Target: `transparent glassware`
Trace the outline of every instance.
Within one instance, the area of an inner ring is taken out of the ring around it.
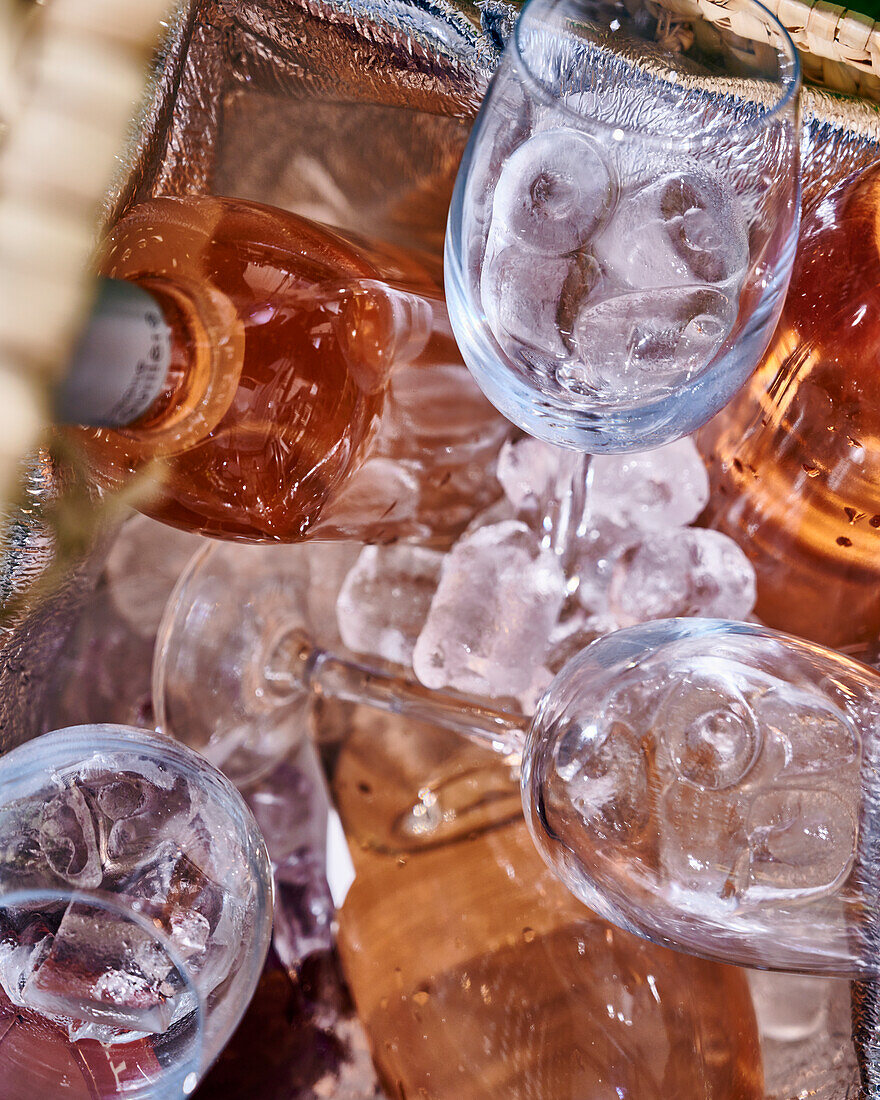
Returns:
[[[273,889],[268,855],[256,822],[236,789],[197,753],[162,736],[129,727],[93,724],[54,731],[15,749],[0,760],[0,826],[4,840],[0,861],[0,1091],[10,1100],[31,1096],[36,1082],[44,1082],[49,1095],[66,1079],[72,1098],[184,1096],[191,1093],[234,1030],[256,986],[271,934]]]
[[[732,0],[721,12],[666,0],[644,6],[592,0],[531,0],[523,10],[482,106],[458,175],[447,228],[445,274],[450,317],[465,360],[485,394],[510,420],[541,439],[589,453],[651,448],[693,431],[718,411],[748,377],[771,337],[789,277],[797,237],[799,193],[799,67],[792,41],[777,20],[755,0]]]
[[[872,734],[880,708],[880,677],[871,669],[840,654],[759,626],[714,619],[672,619],[641,624],[603,636],[568,661],[546,689],[532,719],[484,700],[426,689],[404,668],[383,662],[370,665],[324,648],[314,640],[327,628],[309,609],[310,572],[300,552],[254,557],[249,570],[221,546],[196,556],[171,599],[159,637],[154,674],[156,714],[164,729],[230,766],[230,778],[246,784],[270,764],[264,730],[279,730],[278,753],[304,732],[313,700],[341,700],[431,723],[491,748],[522,771],[522,801],[537,849],[569,889],[597,913],[628,930],[706,958],[764,968],[853,977],[876,974],[880,965],[870,945],[873,896],[869,857],[874,815],[870,780],[876,751]],[[429,797],[413,806],[413,821],[430,818],[434,805]],[[237,584],[249,598],[233,599]]]

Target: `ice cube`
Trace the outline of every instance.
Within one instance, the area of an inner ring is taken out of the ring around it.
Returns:
[[[307,739],[300,747],[294,760],[286,761],[247,792],[247,798],[267,843],[273,866],[276,888],[273,942],[276,952],[290,972],[298,971],[307,955],[331,949],[334,907],[327,881],[327,840],[329,804],[320,765],[311,741]]]
[[[119,914],[81,902],[73,902],[68,906],[48,952],[39,966],[32,971],[21,992],[22,1004],[52,1018],[70,1017],[112,1029],[132,1029],[139,1032],[162,1033],[170,1026],[175,1010],[175,997],[184,991],[184,982],[162,945],[143,928]]]
[[[521,508],[531,502],[545,501],[555,482],[560,463],[561,449],[527,436],[516,441],[507,441],[499,452],[496,476],[501,484],[507,499],[517,508]]]
[[[849,874],[855,859],[857,823],[853,810],[858,804],[852,792],[810,787],[799,789],[792,787],[762,791],[752,802],[748,818],[750,853],[750,890],[764,896],[775,891],[782,891],[785,895],[833,893]]]
[[[114,885],[115,892],[131,900],[130,904],[164,931],[174,945],[178,957],[186,962],[190,976],[195,977],[203,995],[207,995],[227,978],[240,950],[240,939],[244,925],[243,908],[230,891],[209,875],[174,841],[166,841],[153,852],[149,860]]]
[[[21,993],[31,975],[42,963],[51,949],[55,934],[65,908],[64,902],[54,906],[47,906],[45,911],[16,910],[8,908],[0,909],[0,986],[13,1003],[23,1006]]]
[[[596,456],[592,459],[590,507],[594,516],[606,516],[622,527],[649,529],[686,526],[694,520],[706,505],[709,497],[708,477],[702,460],[692,440],[685,438],[656,449],[638,454]]]
[[[628,547],[640,540],[641,534],[640,530],[615,521],[600,513],[592,518],[577,545],[573,568],[577,581],[576,595],[579,602],[587,610],[595,615],[608,616],[608,593],[617,560]],[[589,509],[594,512],[594,497],[589,495]]]
[[[306,592],[306,602],[310,632],[320,645],[332,649],[342,642],[338,630],[336,612],[336,601],[345,578],[358,557],[361,549],[358,545],[345,541],[306,544],[302,548],[296,547],[295,553],[304,552],[307,558],[309,583]],[[368,495],[367,501],[374,499]]]
[[[78,783],[72,781],[65,789],[49,800],[43,812],[39,835],[40,847],[51,870],[63,880],[75,886],[87,889],[101,885],[103,874],[97,827],[92,811]]]
[[[750,970],[747,975],[758,1024],[762,1035],[781,1043],[801,1042],[816,1034],[825,1024],[834,987],[843,984],[832,979],[817,976]]]
[[[533,715],[540,700],[554,677],[554,673],[547,667],[542,665],[536,668],[533,673],[531,682],[527,689],[519,693],[517,699],[523,715]]]
[[[459,359],[441,360],[432,360],[429,369],[422,363],[402,368],[393,373],[375,444],[376,453],[414,464],[415,471],[423,470],[427,454],[435,463],[441,448],[451,448],[452,453],[444,454],[444,461],[454,466],[490,461],[510,429],[482,393],[469,371]],[[457,351],[454,343],[449,340],[450,357]]]
[[[531,136],[509,155],[504,163],[494,191],[491,221],[492,229],[527,246],[529,250],[557,257],[578,250],[601,229],[615,203],[617,186],[615,172],[600,146],[588,136],[571,129],[544,130]]]
[[[608,277],[619,285],[640,289],[661,288],[699,284],[732,284],[731,297],[736,302],[746,271],[749,253],[746,221],[736,191],[718,175],[701,166],[683,165],[658,179],[628,189],[621,197],[615,216],[593,246],[593,254]]]
[[[651,722],[652,734],[658,739],[657,764],[669,774],[670,767],[678,782],[712,791],[735,787],[745,780],[755,765],[763,745],[762,733],[758,719],[745,696],[726,672],[694,667],[686,671],[676,669],[676,679],[661,700]]]
[[[566,286],[573,264],[569,257],[547,256],[530,253],[523,246],[496,244],[494,237],[490,237],[489,247],[481,270],[480,283],[481,302],[490,328],[500,346],[514,358],[525,358],[526,362],[550,370],[555,362],[564,360],[568,353],[560,328],[560,312]]]
[[[305,850],[313,850],[322,857],[326,844],[327,820],[329,805],[323,779],[311,740],[306,739],[300,746],[295,756],[281,763],[271,773],[246,790],[246,799],[259,825],[274,865],[279,864],[292,854]]]
[[[124,524],[107,557],[105,575],[115,609],[127,624],[140,636],[152,639],[158,630],[165,606],[179,575],[202,543],[198,536],[172,528],[138,514]]]
[[[638,739],[629,725],[620,721],[611,721],[596,737],[593,729],[586,730],[576,723],[559,741],[556,766],[572,804],[587,830],[599,839],[634,844],[643,834],[649,823],[648,773],[645,758]]]
[[[664,880],[675,884],[675,889],[693,905],[706,905],[737,896],[743,890],[748,870],[748,842],[744,815],[746,807],[735,791],[708,791],[692,785],[676,782],[667,787],[661,796],[658,820],[660,868]]]
[[[371,655],[408,667],[411,663],[414,646],[424,623],[439,577],[444,555],[436,551],[406,544],[394,544],[387,546],[368,546],[363,549],[342,585],[336,607],[339,630],[345,645],[355,653]]]
[[[158,846],[151,854],[149,859],[124,878],[114,883],[115,892],[140,901],[139,910],[153,915],[175,942],[185,959],[204,953],[208,936],[218,926],[225,901],[225,891],[188,858],[177,843],[169,840]]]
[[[597,301],[595,294],[588,297],[574,324],[571,340],[574,356],[556,368],[556,382],[566,391],[616,405],[660,397],[700,375],[712,363],[733,325],[738,307],[736,295],[709,286],[694,284],[620,293]]]
[[[789,686],[780,686],[761,695],[755,702],[755,711],[762,728],[765,744],[766,769],[774,774],[792,777],[833,772],[856,772],[862,749],[861,737],[853,724],[841,711],[821,703],[812,695]]]
[[[738,545],[722,533],[701,529],[674,529],[667,532],[653,532],[623,552],[617,560],[609,588],[609,608],[622,627],[655,619],[689,616],[715,617],[741,620],[746,618],[754,606],[756,591],[754,568]]]
[[[191,824],[193,801],[187,780],[182,775],[176,775],[170,786],[154,783],[144,775],[133,772],[123,772],[118,776],[89,785],[97,802],[110,821],[106,842],[106,858],[119,868],[134,866],[159,845],[164,837],[175,834],[183,825]]]
[[[565,578],[555,554],[539,547],[533,533],[521,522],[509,521],[479,529],[458,541],[443,563],[440,581],[413,655],[413,667],[420,681],[430,688],[448,687],[470,693],[514,696],[529,689],[535,669],[542,664],[551,630],[556,622],[565,596]]]
[[[326,877],[326,858],[324,854],[307,848],[301,848],[289,854],[275,869],[276,901],[273,935],[274,946],[284,964],[292,970],[300,966],[303,959],[314,953],[331,949],[333,942],[333,921],[335,910]]]
[[[357,537],[359,524],[379,518],[388,525],[389,532],[393,532],[402,524],[407,524],[407,531],[414,537],[420,533],[415,518],[417,513],[420,491],[417,477],[405,464],[377,454],[370,458],[352,474],[329,511],[323,518],[326,525],[353,538]],[[322,543],[322,550],[330,544]],[[426,529],[424,535],[430,535]]]

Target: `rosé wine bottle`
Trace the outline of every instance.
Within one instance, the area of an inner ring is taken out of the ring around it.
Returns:
[[[805,219],[787,300],[771,345],[747,386],[700,434],[699,443],[709,466],[712,489],[707,517],[709,524],[737,540],[754,563],[758,582],[757,614],[768,624],[838,648],[875,638],[880,630],[880,226],[880,168],[874,167],[840,183]]]
[[[492,461],[509,428],[472,383],[451,334],[441,292],[413,256],[351,239],[302,218],[249,202],[216,198],[159,198],[137,207],[111,231],[104,254],[98,302],[57,400],[57,420],[92,427],[73,430],[87,452],[95,478],[105,487],[120,487],[153,460],[159,460],[158,485],[141,510],[174,526],[232,540],[291,542],[314,536],[388,540],[401,536],[442,543],[460,530],[497,493]]]

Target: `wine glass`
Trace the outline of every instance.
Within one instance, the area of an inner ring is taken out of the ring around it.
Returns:
[[[585,454],[649,449],[695,431],[725,404],[760,360],[779,315],[794,256],[799,218],[799,64],[794,46],[781,24],[756,0],[701,6],[692,0],[532,0],[524,7],[485,98],[459,170],[446,235],[445,280],[450,319],[463,357],[486,396],[514,423],[538,438]],[[581,508],[587,460],[570,457],[563,461],[576,515]],[[566,531],[578,526],[563,516]]]
[[[166,611],[154,667],[154,700],[162,727],[226,768],[235,782],[246,783],[274,764],[266,749],[282,752],[303,732],[311,700],[320,697],[367,705],[454,730],[521,766],[523,806],[538,850],[571,891],[606,919],[658,942],[709,958],[765,968],[853,976],[879,972],[878,960],[864,948],[865,913],[874,912],[867,791],[876,753],[873,732],[880,706],[880,675],[848,657],[756,625],[713,619],[669,619],[626,628],[596,640],[566,664],[547,688],[532,719],[476,699],[428,690],[400,665],[362,663],[324,648],[317,639],[334,634],[323,607],[311,605],[310,547],[264,549],[211,546],[194,557]]]
[[[234,1030],[257,984],[271,936],[273,886],[268,854],[262,836],[239,792],[197,753],[156,733],[116,725],[88,725],[53,731],[12,750],[0,760],[0,826],[4,840],[0,858],[0,1061],[3,1097],[22,1100],[44,1081],[50,1094],[64,1080],[72,1098],[181,1097],[191,1094]]]

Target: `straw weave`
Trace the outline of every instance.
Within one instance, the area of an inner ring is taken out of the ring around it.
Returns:
[[[763,0],[764,5],[774,14],[788,31],[800,53],[805,78],[814,83],[839,91],[880,102],[880,25],[869,17],[824,0]],[[742,11],[732,13],[726,0],[663,0],[663,7],[679,14],[684,22],[697,16],[729,29],[734,33],[751,40],[766,38],[766,29],[759,20]]]
[[[0,500],[8,498],[16,479],[17,462],[36,443],[47,420],[49,385],[65,361],[91,292],[89,262],[94,246],[101,200],[113,176],[130,122],[144,96],[151,54],[161,34],[170,0],[54,0],[42,7],[22,0],[0,0],[0,379]]]

